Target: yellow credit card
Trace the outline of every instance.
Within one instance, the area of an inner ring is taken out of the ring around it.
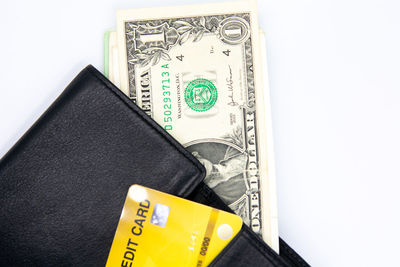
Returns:
[[[207,266],[239,232],[242,226],[242,219],[236,215],[161,192],[137,185],[132,185],[129,190],[108,258],[106,266],[122,266],[126,267],[137,266]]]

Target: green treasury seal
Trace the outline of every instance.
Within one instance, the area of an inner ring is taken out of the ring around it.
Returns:
[[[206,79],[202,78],[198,78],[190,82],[186,88],[184,95],[186,104],[194,111],[203,112],[208,110],[214,106],[217,100],[218,92],[217,94],[217,89],[213,83]]]

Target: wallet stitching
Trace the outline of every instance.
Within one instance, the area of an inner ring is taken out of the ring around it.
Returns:
[[[192,180],[187,187],[192,187],[196,184],[197,176],[201,176],[203,172],[203,170],[197,166],[197,163],[195,162],[182,151],[173,143],[164,135],[166,133],[161,132],[159,128],[158,127],[154,127],[151,122],[146,119],[141,113],[134,109],[131,105],[126,102],[126,99],[122,98],[116,91],[115,93],[115,88],[114,88],[110,86],[103,80],[101,76],[99,78],[99,74],[97,70],[95,70],[93,66],[90,66],[90,67],[86,69],[92,74],[105,86],[124,103],[129,109],[133,111],[147,124],[151,126],[151,129],[155,130],[158,134],[160,136],[164,139],[177,151],[181,154],[194,165],[200,173],[195,176]],[[185,191],[183,192],[187,191],[189,190],[183,190]],[[192,192],[188,192],[188,194],[190,193]]]

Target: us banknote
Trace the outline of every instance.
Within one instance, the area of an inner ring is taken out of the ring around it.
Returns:
[[[115,58],[118,58],[118,67],[110,73],[123,92],[198,158],[207,170],[205,181],[221,198],[238,215],[274,249],[278,252],[279,242],[276,211],[276,195],[272,161],[272,143],[267,125],[263,89],[263,69],[256,9],[254,2],[241,2],[175,7],[166,7],[158,9],[120,10],[117,14],[117,36],[109,38],[112,47],[118,47],[111,54],[109,63],[115,66]]]

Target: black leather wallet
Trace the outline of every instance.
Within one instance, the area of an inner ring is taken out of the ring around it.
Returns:
[[[229,210],[213,191],[201,182],[205,175],[204,167],[176,141],[133,103],[92,66],[88,66],[71,83],[51,106],[7,154],[0,160],[0,266],[101,266],[105,264],[129,185],[138,184],[197,201],[222,209]],[[282,266],[304,266],[308,265],[294,252],[281,241],[281,255],[278,255],[245,225],[239,234],[211,265],[218,266],[247,266],[251,265]]]
[[[0,163],[0,182],[1,186],[0,203],[1,214],[0,225],[0,266],[101,266],[105,264],[129,186],[133,184],[139,184],[183,197],[187,196],[201,181],[205,175],[204,167],[177,142],[126,97],[93,67],[89,66],[79,74],[51,106],[32,127],[5,156]]]

